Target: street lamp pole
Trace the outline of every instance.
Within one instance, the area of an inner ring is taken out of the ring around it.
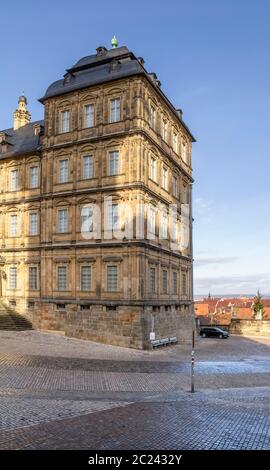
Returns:
[[[194,280],[193,267],[193,220],[192,187],[192,183],[190,183],[190,212],[189,216],[190,230],[190,249],[191,267],[190,280],[191,284],[190,288],[191,306],[191,320],[192,324],[191,331],[192,336],[191,339],[191,393],[194,393],[195,389],[195,340],[196,324],[194,304],[194,288],[193,284]]]

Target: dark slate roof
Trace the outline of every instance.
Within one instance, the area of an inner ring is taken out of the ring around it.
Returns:
[[[34,126],[39,125],[44,126],[44,121],[42,120],[27,124],[16,130],[13,129],[13,128],[0,131],[0,134],[5,134],[5,141],[8,145],[7,146],[7,151],[4,152],[0,150],[0,159],[8,158],[14,156],[27,154],[34,153],[39,151],[40,145],[40,139],[39,135],[35,135]],[[0,145],[1,148],[1,142]]]
[[[172,104],[160,88],[159,83],[154,74],[149,74],[143,65],[143,62],[138,59],[126,46],[109,50],[103,49],[103,53],[86,56],[78,61],[75,65],[68,69],[63,79],[56,81],[49,86],[44,96],[39,100],[42,104],[48,98],[65,94],[77,90],[86,88],[95,85],[140,74],[145,76],[147,79],[167,103],[176,116],[181,122],[188,132],[193,140],[196,141]]]

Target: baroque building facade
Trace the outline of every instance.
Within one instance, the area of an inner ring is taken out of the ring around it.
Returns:
[[[147,72],[142,58],[138,58],[125,47],[115,47],[114,43],[112,49],[98,48],[95,54],[82,58],[64,74],[64,78],[53,83],[40,100],[44,107],[44,120],[31,123],[26,99],[23,95],[14,114],[14,127],[0,132],[0,178],[1,280],[0,285],[2,301],[28,317],[35,328],[64,331],[66,335],[135,348],[146,348],[150,345],[149,334],[154,331],[156,338],[176,337],[179,342],[190,338],[192,296],[191,275],[192,261],[191,244],[179,245],[185,236],[185,227],[192,231],[190,216],[184,224],[183,204],[190,205],[192,184],[191,147],[194,139],[182,118],[182,112],[174,107],[162,91],[156,75]],[[99,207],[99,222],[95,223],[93,207]],[[172,204],[174,208],[174,217],[169,216]],[[129,232],[124,231],[129,222]]]

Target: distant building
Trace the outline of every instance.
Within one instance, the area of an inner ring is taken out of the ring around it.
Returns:
[[[209,296],[202,300],[195,301],[195,315],[200,324],[209,324],[230,325],[232,320],[250,320],[254,319],[253,303],[252,299],[243,297],[241,298],[214,298]],[[270,299],[263,299],[264,309],[264,319],[270,319]]]

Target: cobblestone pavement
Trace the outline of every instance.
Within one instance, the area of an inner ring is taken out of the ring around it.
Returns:
[[[0,332],[0,449],[46,449],[50,448],[81,449],[177,449],[270,449],[269,428],[270,375],[269,338],[252,338],[232,337],[228,340],[201,340],[197,341],[196,386],[197,391],[194,395],[188,392],[190,383],[189,346],[180,345],[155,351],[140,351],[103,345],[39,332]]]

